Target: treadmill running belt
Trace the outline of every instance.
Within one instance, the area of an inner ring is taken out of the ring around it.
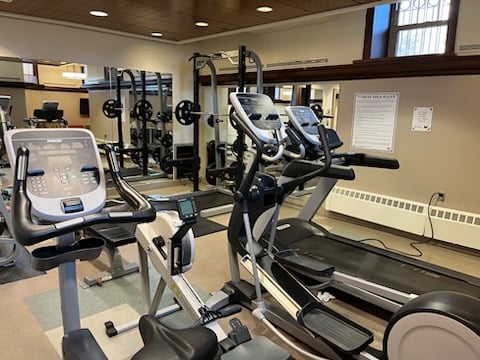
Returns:
[[[280,249],[289,248],[294,250],[298,253],[313,257],[325,263],[335,266],[335,271],[357,277],[367,281],[375,283],[410,294],[421,294],[433,291],[455,291],[465,293],[480,299],[480,279],[445,269],[445,273],[437,271],[435,265],[424,263],[423,267],[414,259],[405,259],[410,263],[388,256],[379,254],[388,252],[378,249],[379,253],[367,250],[362,246],[316,235],[311,235],[300,240],[294,233],[303,233],[296,221],[288,220],[292,226],[286,231],[277,232],[276,244]],[[309,226],[316,229],[315,225],[302,223],[302,229]],[[279,226],[283,224],[287,221],[279,221]]]
[[[466,282],[456,280],[391,258],[387,258],[374,253],[365,251],[359,248],[327,239],[312,236],[292,244],[297,249],[301,249],[305,252],[318,254],[318,258],[323,262],[334,265],[336,270],[357,277],[407,293],[420,294],[428,292],[445,290],[463,292],[474,296],[480,299],[480,288],[472,285]]]

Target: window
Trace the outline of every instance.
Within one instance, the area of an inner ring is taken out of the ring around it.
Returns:
[[[394,6],[394,10],[392,16],[392,24],[390,32],[391,39],[389,53],[392,56],[403,56],[433,54],[442,54],[446,52],[446,48],[451,2],[451,0],[405,0],[397,2]]]
[[[458,12],[459,0],[400,0],[393,4],[381,5],[369,10],[367,14],[367,27],[364,58],[395,57],[434,54],[449,54],[453,53]]]

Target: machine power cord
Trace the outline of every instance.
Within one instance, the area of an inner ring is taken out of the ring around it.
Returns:
[[[431,236],[430,237],[425,243],[428,243],[434,240],[434,230],[432,221],[431,216],[431,208],[433,200],[436,198],[435,206],[436,206],[440,197],[440,192],[434,192],[431,196],[428,204],[427,211],[427,215],[430,227],[431,232]],[[422,235],[423,237],[425,234],[425,228]]]
[[[384,249],[390,251],[403,255],[413,257],[423,257],[423,252],[415,245],[428,244],[434,240],[434,230],[432,221],[431,216],[431,207],[434,200],[436,198],[435,206],[436,206],[440,197],[440,192],[436,192],[431,195],[428,203],[427,210],[427,216],[430,227],[431,232],[431,236],[427,240],[423,241],[414,241],[408,245],[415,249],[416,253],[411,253],[405,252],[389,247],[381,240],[374,238],[367,238],[359,240],[359,242],[375,241],[381,244]],[[425,227],[422,234],[423,237],[425,234]]]
[[[403,251],[393,248],[389,247],[381,240],[374,238],[366,238],[364,239],[358,240],[358,242],[362,242],[375,241],[381,244],[382,247],[386,250],[402,255],[413,257],[423,257],[423,252],[415,245],[427,243],[428,242],[412,242],[408,245],[415,249],[416,253],[403,252]]]

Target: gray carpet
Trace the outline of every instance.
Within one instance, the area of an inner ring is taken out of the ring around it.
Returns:
[[[101,286],[95,286],[84,289],[79,286],[79,292],[80,314],[82,318],[107,310],[125,303],[129,305],[140,314],[144,313],[144,308],[142,302],[140,283],[140,276],[137,272],[111,281],[106,282]],[[28,297],[25,301],[37,320],[45,331],[61,326],[60,299],[58,290],[55,289],[36,295]],[[174,327],[186,327],[190,326],[192,322],[180,311],[164,319],[166,323],[175,323]],[[163,307],[174,304],[173,298],[167,287],[160,306]],[[150,269],[151,283],[152,294],[156,288],[159,279],[158,275],[154,269]],[[200,296],[205,299],[208,297],[207,293],[199,289],[196,289]]]
[[[4,268],[0,268],[0,284],[4,284],[33,277],[45,274],[45,272],[38,271],[34,270],[31,266],[30,255],[28,251],[21,245],[17,243],[17,256],[13,266],[6,267]]]

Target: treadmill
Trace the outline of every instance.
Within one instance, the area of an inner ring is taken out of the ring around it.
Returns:
[[[327,280],[330,286],[392,312],[416,296],[427,292],[448,290],[468,294],[480,299],[480,279],[452,270],[395,253],[334,234],[312,221],[315,214],[338,180],[334,177],[321,177],[309,199],[297,217],[279,220],[276,229],[274,242],[277,252],[292,249],[298,254],[308,256],[334,267],[336,271],[327,279],[320,277],[316,279],[321,282]],[[289,118],[289,124],[298,134],[309,148],[322,148],[318,135],[319,122],[311,108],[300,106],[293,106],[285,108]],[[334,153],[332,162],[339,165],[350,166],[362,166],[394,169],[399,167],[396,160],[377,157],[359,153]],[[340,142],[334,131],[330,129],[328,141],[336,144]],[[308,271],[302,274],[315,279]]]

